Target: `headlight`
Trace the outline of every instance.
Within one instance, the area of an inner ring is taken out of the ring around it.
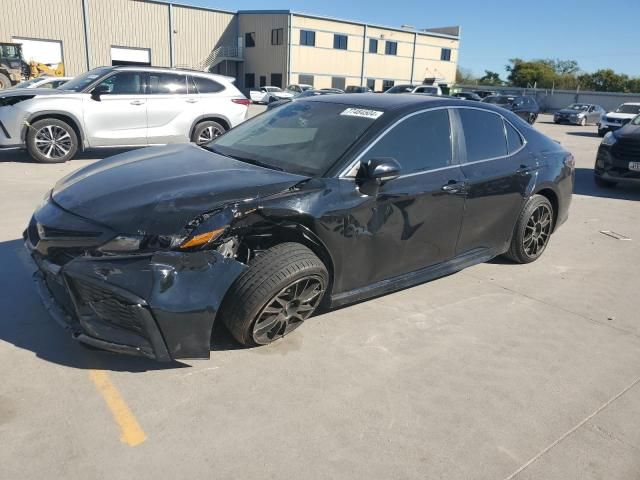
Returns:
[[[602,141],[602,145],[610,146],[614,145],[617,141],[617,137],[615,136],[613,132],[608,132],[604,137]]]
[[[119,253],[127,253],[175,249],[184,242],[186,236],[168,235],[159,235],[137,236],[119,235],[98,248],[101,252],[118,254]]]

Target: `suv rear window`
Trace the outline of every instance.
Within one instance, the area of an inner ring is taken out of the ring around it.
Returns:
[[[202,77],[194,76],[193,79],[195,83],[198,93],[202,94],[209,93],[216,93],[224,90],[224,87],[219,83],[214,80]]]

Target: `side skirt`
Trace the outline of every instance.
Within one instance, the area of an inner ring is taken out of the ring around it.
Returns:
[[[332,295],[330,308],[334,308],[407,288],[441,277],[452,274],[471,266],[488,261],[498,255],[495,251],[485,248],[480,248],[467,252],[447,261],[405,274],[388,279],[382,280],[373,284],[349,291]]]

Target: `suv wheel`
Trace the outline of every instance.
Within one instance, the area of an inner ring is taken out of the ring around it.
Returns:
[[[5,75],[1,73],[0,74],[0,90],[3,90],[11,87],[11,82],[9,78]]]
[[[212,121],[205,121],[198,124],[194,130],[192,136],[191,141],[197,145],[201,145],[207,143],[217,137],[225,133],[226,129],[220,124],[216,122]]]
[[[60,163],[65,162],[73,158],[77,151],[78,147],[78,139],[75,131],[69,124],[57,119],[51,118],[37,121],[29,127],[26,139],[27,146],[27,150],[34,160],[43,163]]]
[[[269,344],[293,331],[312,315],[321,302],[328,284],[328,273],[324,264],[313,252],[303,245],[296,243],[283,243],[270,248],[250,262],[249,269],[235,281],[223,303],[220,313],[225,324],[236,340],[247,346],[253,346]]]
[[[552,205],[547,198],[541,195],[534,195],[526,204],[516,223],[513,236],[510,247],[505,256],[515,262],[523,264],[532,262],[538,259],[542,254],[548,244],[553,228],[553,222],[554,214]]]

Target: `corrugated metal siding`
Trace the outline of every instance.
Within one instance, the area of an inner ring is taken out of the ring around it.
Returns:
[[[11,42],[13,36],[18,37],[61,41],[66,72],[70,75],[76,75],[86,70],[86,55],[84,47],[84,35],[82,9],[82,0],[1,0],[0,5],[0,41]]]
[[[92,67],[111,65],[111,59],[110,50],[111,46],[142,48],[147,48],[151,50],[151,61],[153,66],[169,66],[170,62],[169,31],[169,6],[141,1],[133,0],[89,0],[89,24],[92,60]]]
[[[279,73],[283,75],[283,84],[287,83],[286,75],[287,71],[288,19],[288,14],[243,14],[239,15],[239,35],[244,39],[245,33],[256,32],[256,47],[244,48],[244,56],[245,60],[244,73],[254,73],[257,85],[260,75],[267,76],[267,84],[272,73]],[[283,45],[271,45],[271,31],[277,28],[283,28]]]
[[[212,50],[221,46],[237,46],[237,36],[236,25],[233,14],[193,9],[177,6],[173,6],[173,19],[174,65],[194,67],[207,58]]]

